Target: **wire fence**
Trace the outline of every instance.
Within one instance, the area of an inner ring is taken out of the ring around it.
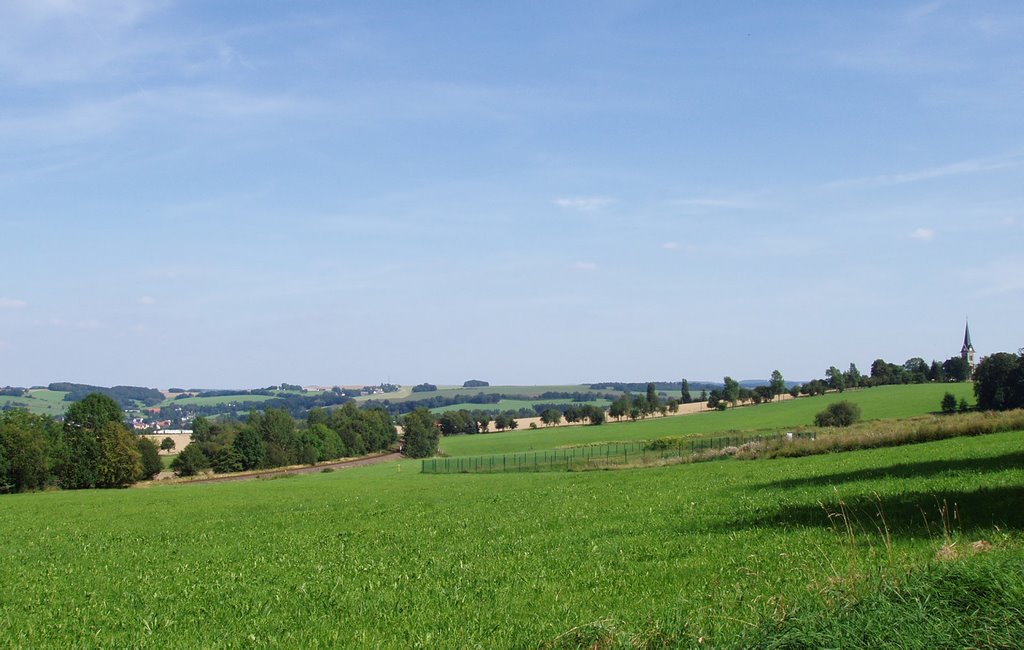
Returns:
[[[738,435],[671,440],[621,442],[525,452],[467,457],[423,459],[421,467],[422,473],[439,474],[472,473],[537,472],[568,471],[654,462],[661,459],[678,458],[706,453],[782,437],[795,438],[812,437],[812,433],[788,433],[775,435],[742,436]]]

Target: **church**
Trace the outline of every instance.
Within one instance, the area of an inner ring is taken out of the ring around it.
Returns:
[[[971,341],[969,326],[969,321],[965,325],[964,341],[961,351],[961,356],[967,363],[969,366],[972,375],[976,367],[976,353]]]

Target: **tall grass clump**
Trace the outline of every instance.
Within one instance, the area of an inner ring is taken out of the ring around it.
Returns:
[[[1019,553],[1004,553],[979,553],[970,557],[948,562],[934,562],[914,569],[903,575],[853,587],[838,585],[823,591],[819,596],[805,600],[782,620],[764,621],[744,646],[758,648],[797,648],[824,647],[847,648],[896,647],[907,648],[1024,648],[1024,618],[1021,614],[1021,604],[1024,600],[1024,567]]]
[[[1007,431],[1024,430],[1024,409],[1002,412],[979,412],[940,416],[931,416],[904,420],[871,422],[851,427],[842,431],[826,430],[814,438],[799,437],[791,440],[786,438],[768,439],[737,454],[738,458],[762,458],[795,457],[853,450],[896,446],[934,441],[963,436],[974,436]]]

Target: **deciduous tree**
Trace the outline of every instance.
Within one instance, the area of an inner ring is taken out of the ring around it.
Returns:
[[[8,491],[17,492],[44,488],[50,478],[51,445],[58,432],[57,427],[51,417],[32,414],[20,409],[0,413],[0,492]]]
[[[786,390],[785,381],[781,372],[777,369],[772,372],[769,384],[772,398],[779,396]]]
[[[410,458],[424,458],[432,456],[438,451],[439,433],[434,416],[426,408],[419,408],[404,417],[402,422],[404,443],[403,448],[404,455]]]
[[[137,444],[140,457],[142,472],[142,478],[148,480],[153,479],[163,468],[162,460],[159,455],[159,451],[155,443],[147,437],[143,436],[137,436]]]
[[[195,475],[210,467],[210,461],[200,448],[198,444],[194,443],[189,443],[184,449],[171,463],[171,468],[177,475],[182,477]]]
[[[974,374],[974,391],[977,397],[977,407],[981,410],[1002,410],[1018,408],[1024,408],[1024,355],[1001,352],[986,356],[978,365]]]
[[[739,398],[740,387],[737,381],[728,376],[724,377],[724,387],[722,390],[723,399],[735,406]]]
[[[66,488],[111,487],[123,486],[136,480],[141,473],[140,455],[132,435],[123,424],[123,414],[117,403],[111,397],[94,392],[68,408],[64,422],[64,436],[67,452],[58,471],[60,484]]]

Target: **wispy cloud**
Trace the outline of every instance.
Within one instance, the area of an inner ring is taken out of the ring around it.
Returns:
[[[686,212],[698,214],[721,211],[753,211],[770,209],[772,207],[766,203],[743,197],[693,197],[669,199],[665,202],[669,207]]]
[[[1002,259],[988,262],[984,265],[966,270],[964,276],[972,285],[979,288],[979,295],[990,296],[1016,292],[1024,292],[1024,261],[1010,259]]]
[[[138,299],[138,303],[142,305],[155,305],[157,302],[156,298],[149,296],[143,296]]]
[[[27,301],[20,299],[4,298],[0,296],[0,309],[18,309],[27,307],[28,305]]]
[[[1024,163],[1024,155],[1019,153],[1006,156],[971,159],[940,166],[907,172],[870,176],[834,181],[826,184],[826,188],[837,189],[859,188],[889,186],[925,181],[945,177],[969,174],[974,174],[1019,167]]]
[[[932,240],[935,235],[935,229],[924,227],[919,227],[909,234],[911,238],[924,241]]]
[[[602,196],[588,196],[584,197],[558,198],[553,202],[562,208],[586,212],[596,211],[608,206],[616,202],[613,198]]]
[[[87,80],[101,75],[110,77],[119,73],[126,62],[139,59],[153,50],[154,40],[140,37],[137,27],[159,12],[168,3],[162,0],[8,0],[0,4],[0,69],[13,79],[30,84]]]
[[[661,245],[661,249],[671,250],[675,250],[679,249],[679,243],[672,241],[666,242]]]
[[[157,91],[137,91],[109,99],[85,100],[47,111],[0,118],[0,137],[16,138],[79,141],[110,134],[127,128],[159,122],[166,125],[168,119],[174,117],[186,118],[190,120],[227,120],[236,124],[241,120],[254,118],[294,116],[315,110],[310,103],[286,96],[259,95],[210,87],[168,87]]]
[[[572,267],[574,270],[581,271],[590,272],[598,270],[598,266],[596,263],[579,261],[574,263]]]

